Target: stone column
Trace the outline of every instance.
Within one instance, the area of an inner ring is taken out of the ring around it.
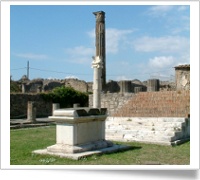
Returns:
[[[26,83],[22,83],[22,93],[26,93]]]
[[[60,109],[60,104],[58,103],[53,103],[52,106],[52,114],[53,116],[53,112],[57,109]]]
[[[36,123],[36,105],[34,101],[28,101],[27,117],[27,120],[29,120],[34,123],[35,121]]]
[[[92,67],[93,68],[94,68],[93,85],[93,107],[96,108],[101,108],[101,92],[102,88],[101,79],[102,61],[98,55],[97,57],[93,58]]]
[[[96,43],[96,57],[99,56],[101,58],[102,62],[102,71],[101,78],[102,90],[104,91],[106,87],[106,49],[105,28],[105,12],[101,11],[97,11],[99,12],[93,12],[96,18],[96,26],[95,30],[96,38],[95,45]]]

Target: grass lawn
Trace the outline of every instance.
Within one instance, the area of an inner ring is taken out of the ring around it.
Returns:
[[[150,162],[154,162],[159,163],[165,165],[190,165],[190,142],[185,143],[176,147],[158,145],[148,144],[133,142],[114,142],[120,144],[125,144],[129,145],[133,147],[131,150],[109,154],[95,155],[85,158],[78,160],[73,160],[65,158],[60,158],[55,156],[32,154],[32,150],[42,149],[48,146],[55,144],[56,140],[56,130],[54,125],[49,127],[45,127],[25,129],[11,130],[10,133],[10,165],[142,165],[147,164]]]

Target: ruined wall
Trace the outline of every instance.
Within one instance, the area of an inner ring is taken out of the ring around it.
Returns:
[[[33,79],[35,80],[28,81],[25,83],[23,83],[24,85],[25,86],[20,88],[24,89],[23,88],[26,90],[24,91],[30,93],[45,92],[50,91],[57,87],[65,86],[67,87],[71,87],[78,91],[85,92],[92,92],[92,84],[90,83],[85,82],[85,81],[72,78],[68,79],[61,80],[57,79]],[[21,86],[23,86],[22,84]],[[22,91],[23,93],[23,90]]]
[[[93,92],[93,83],[91,82],[85,82],[85,81],[73,78],[69,78],[71,79],[35,79],[30,81],[22,82],[16,82],[20,85],[21,83],[21,88],[23,93],[34,93],[45,92],[50,91],[57,87],[65,86],[67,87],[71,87],[78,91],[85,92]],[[105,92],[114,93],[131,93],[135,92],[135,93],[147,91],[148,87],[148,85],[147,81],[142,82],[136,79],[131,81],[129,80],[116,81],[110,80],[106,83],[106,85],[104,89],[104,94]],[[161,80],[159,86],[157,86],[157,90],[167,91],[174,90],[175,90],[175,83],[171,82],[163,82]],[[155,87],[151,86],[152,89],[155,89]]]
[[[190,66],[188,65],[183,65],[175,67],[176,77],[176,89],[179,90],[190,90]]]
[[[108,108],[108,111],[110,116],[119,117],[188,117],[190,113],[190,91],[186,91],[182,90],[184,91],[166,91],[150,92],[128,93],[120,94],[122,93],[112,93],[102,94],[101,101],[101,107],[104,108]],[[93,98],[91,94],[89,97],[89,106],[92,107],[92,102]]]
[[[76,79],[66,79],[65,82],[65,86],[68,87],[73,87],[75,90],[83,92],[88,92],[89,91],[89,87],[87,83],[85,81]]]
[[[44,80],[43,82],[42,91],[46,91],[44,92],[49,91],[50,91],[57,87],[60,87],[66,84],[61,80]]]
[[[42,98],[40,94],[28,94],[12,93],[14,94],[10,94],[10,118],[26,117],[27,115],[27,107],[28,101],[36,101],[36,105],[37,113],[36,112],[37,117],[44,117],[48,116],[52,114],[52,102],[45,102]]]
[[[102,94],[101,97],[101,107],[103,108],[107,108],[108,110],[108,114],[111,115],[115,112],[120,108],[127,102],[136,94],[133,93],[105,93],[107,94]],[[89,95],[89,107],[92,107],[93,105],[93,95],[91,95],[93,94]]]

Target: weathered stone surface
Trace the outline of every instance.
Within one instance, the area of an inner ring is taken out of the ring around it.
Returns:
[[[105,34],[106,36],[105,23],[105,12],[103,11],[99,11],[97,12],[93,12],[93,15],[94,13],[96,19],[95,32],[95,38],[96,53],[95,55],[96,57],[100,57],[102,61],[101,79],[101,83],[102,89],[104,92],[106,85],[106,44],[105,46],[106,41]]]
[[[105,94],[101,94],[101,107],[103,108],[107,108],[108,110],[108,114],[110,115],[118,109],[122,107],[122,106],[127,103],[126,102],[136,94],[132,93],[126,93],[122,94],[118,93],[107,93]],[[89,95],[89,107],[93,107],[93,95]]]
[[[50,152],[46,149],[37,150],[33,151],[33,153],[40,154],[47,154],[55,156],[58,156],[64,158],[71,158],[69,159],[79,160],[79,159],[87,157],[95,154],[112,153],[120,151],[125,150],[131,149],[132,147],[124,145],[118,145],[114,144],[114,145],[110,147],[108,145],[108,147],[96,150],[92,150],[83,152],[75,153],[61,153],[63,152],[58,153]]]
[[[52,102],[50,101],[44,101],[41,95],[39,94],[24,94],[12,93],[14,94],[10,94],[10,118],[19,118],[19,117],[23,118],[27,117],[27,102],[30,101],[34,101],[35,103],[36,109],[37,109],[36,113],[36,117],[46,117],[50,115],[52,115]]]
[[[176,85],[176,90],[190,90],[190,65],[188,64],[186,65],[180,65],[175,67]]]
[[[115,145],[110,141],[105,140],[105,120],[107,116],[106,114],[102,115],[106,110],[102,110],[97,111],[102,114],[91,115],[95,113],[91,111],[91,109],[70,108],[68,109],[59,109],[54,111],[52,116],[48,117],[56,122],[56,144],[48,147],[46,149],[33,151],[33,153],[40,154],[48,154],[60,156],[65,157],[78,159],[84,155],[91,155],[97,153],[103,153],[115,151],[121,149],[126,149],[130,147],[124,146],[120,147]],[[87,114],[87,116],[79,116],[77,111],[84,110]],[[94,109],[96,114],[96,109]]]
[[[135,141],[152,143],[161,144],[172,145],[182,141],[190,138],[190,119],[188,118],[160,118],[162,117],[156,118],[142,118],[128,117],[130,118],[124,117],[108,117],[106,121],[106,139],[110,140],[121,141]]]

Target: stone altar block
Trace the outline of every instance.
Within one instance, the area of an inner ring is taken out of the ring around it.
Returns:
[[[62,157],[66,157],[74,159],[79,159],[82,157],[94,154],[101,153],[112,152],[117,151],[123,149],[129,149],[130,147],[122,145],[115,145],[110,141],[105,140],[105,121],[107,117],[107,108],[68,108],[66,109],[58,109],[53,111],[53,116],[48,117],[56,122],[56,144],[48,147],[46,149],[33,151],[33,153],[42,154],[46,154],[57,155]]]

